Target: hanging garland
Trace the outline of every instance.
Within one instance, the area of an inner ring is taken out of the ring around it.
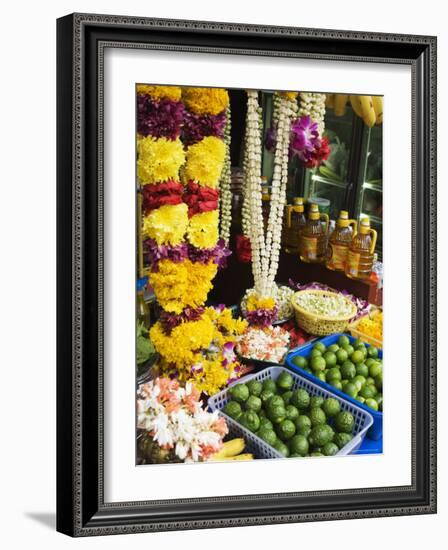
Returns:
[[[137,143],[138,147],[137,172],[142,189],[144,248],[145,258],[150,264],[149,281],[163,310],[159,320],[150,328],[150,337],[161,358],[159,366],[161,374],[176,378],[182,383],[193,382],[198,390],[212,395],[237,376],[240,369],[234,350],[237,336],[246,328],[246,322],[232,317],[230,310],[203,307],[218,269],[223,265],[229,252],[219,237],[219,190],[226,154],[225,136],[226,112],[229,100],[227,91],[222,89],[200,88],[177,89],[145,85],[137,87],[138,97]]]
[[[245,189],[248,205],[246,224],[252,248],[252,267],[255,293],[251,297],[247,304],[246,315],[248,319],[262,319],[263,326],[269,324],[276,318],[277,308],[273,294],[275,277],[277,273],[281,241],[283,210],[286,198],[286,191],[288,175],[288,156],[291,120],[296,111],[294,104],[296,95],[288,93],[279,93],[278,118],[270,208],[266,231],[264,231],[262,208],[261,175],[261,152],[262,144],[259,114],[258,92],[251,90],[248,91],[246,131],[246,160]]]
[[[230,236],[231,218],[232,195],[231,190],[231,163],[230,152],[231,130],[231,117],[230,104],[226,110],[226,123],[224,131],[225,157],[220,180],[220,199],[219,203],[220,213],[220,237],[226,246],[228,246]]]

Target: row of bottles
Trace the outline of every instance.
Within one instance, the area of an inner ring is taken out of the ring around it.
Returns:
[[[290,254],[298,254],[301,260],[308,263],[325,263],[327,268],[336,271],[344,271],[349,278],[364,279],[369,278],[371,274],[377,237],[376,231],[370,227],[370,221],[368,217],[364,217],[358,226],[356,220],[349,219],[348,212],[341,211],[334,230],[329,237],[329,219],[327,214],[320,214],[318,205],[313,203],[309,206],[308,219],[305,215],[304,203],[302,198],[296,197],[292,205],[286,205],[283,238],[285,251]]]

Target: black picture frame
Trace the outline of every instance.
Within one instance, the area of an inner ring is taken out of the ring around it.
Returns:
[[[436,512],[436,55],[436,37],[174,20],[87,14],[72,14],[57,20],[57,294],[57,343],[57,530],[72,536],[82,536],[183,529],[192,529],[432,513]],[[125,48],[150,48],[189,51],[241,54],[406,64],[412,68],[412,159],[412,459],[412,482],[410,486],[240,496],[161,501],[132,502],[104,503],[102,471],[103,457],[102,428],[103,376],[103,255],[102,104],[103,52],[110,45]]]

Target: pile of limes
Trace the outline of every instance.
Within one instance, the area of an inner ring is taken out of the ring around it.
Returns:
[[[222,411],[255,434],[286,457],[323,456],[333,456],[352,439],[355,422],[353,415],[347,411],[342,411],[339,400],[332,397],[326,399],[318,396],[312,396],[303,388],[293,390],[294,378],[289,372],[282,372],[275,381],[271,379],[260,381],[252,379],[246,383],[237,384],[229,388],[230,401],[224,406]]]
[[[373,346],[367,346],[361,340],[357,339],[351,344],[347,335],[341,335],[336,343],[332,344],[327,347],[321,341],[314,345],[308,358],[298,355],[294,356],[291,360],[296,365],[364,404],[375,411],[383,411],[383,397],[382,393],[383,375],[383,362],[378,356],[378,349]]]

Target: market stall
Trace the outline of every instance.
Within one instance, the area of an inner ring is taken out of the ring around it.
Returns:
[[[342,455],[381,452],[383,403],[381,216],[382,99],[378,97],[309,93],[155,86],[137,85],[137,276],[137,463],[154,463]],[[367,215],[368,192],[375,191],[374,217]]]

